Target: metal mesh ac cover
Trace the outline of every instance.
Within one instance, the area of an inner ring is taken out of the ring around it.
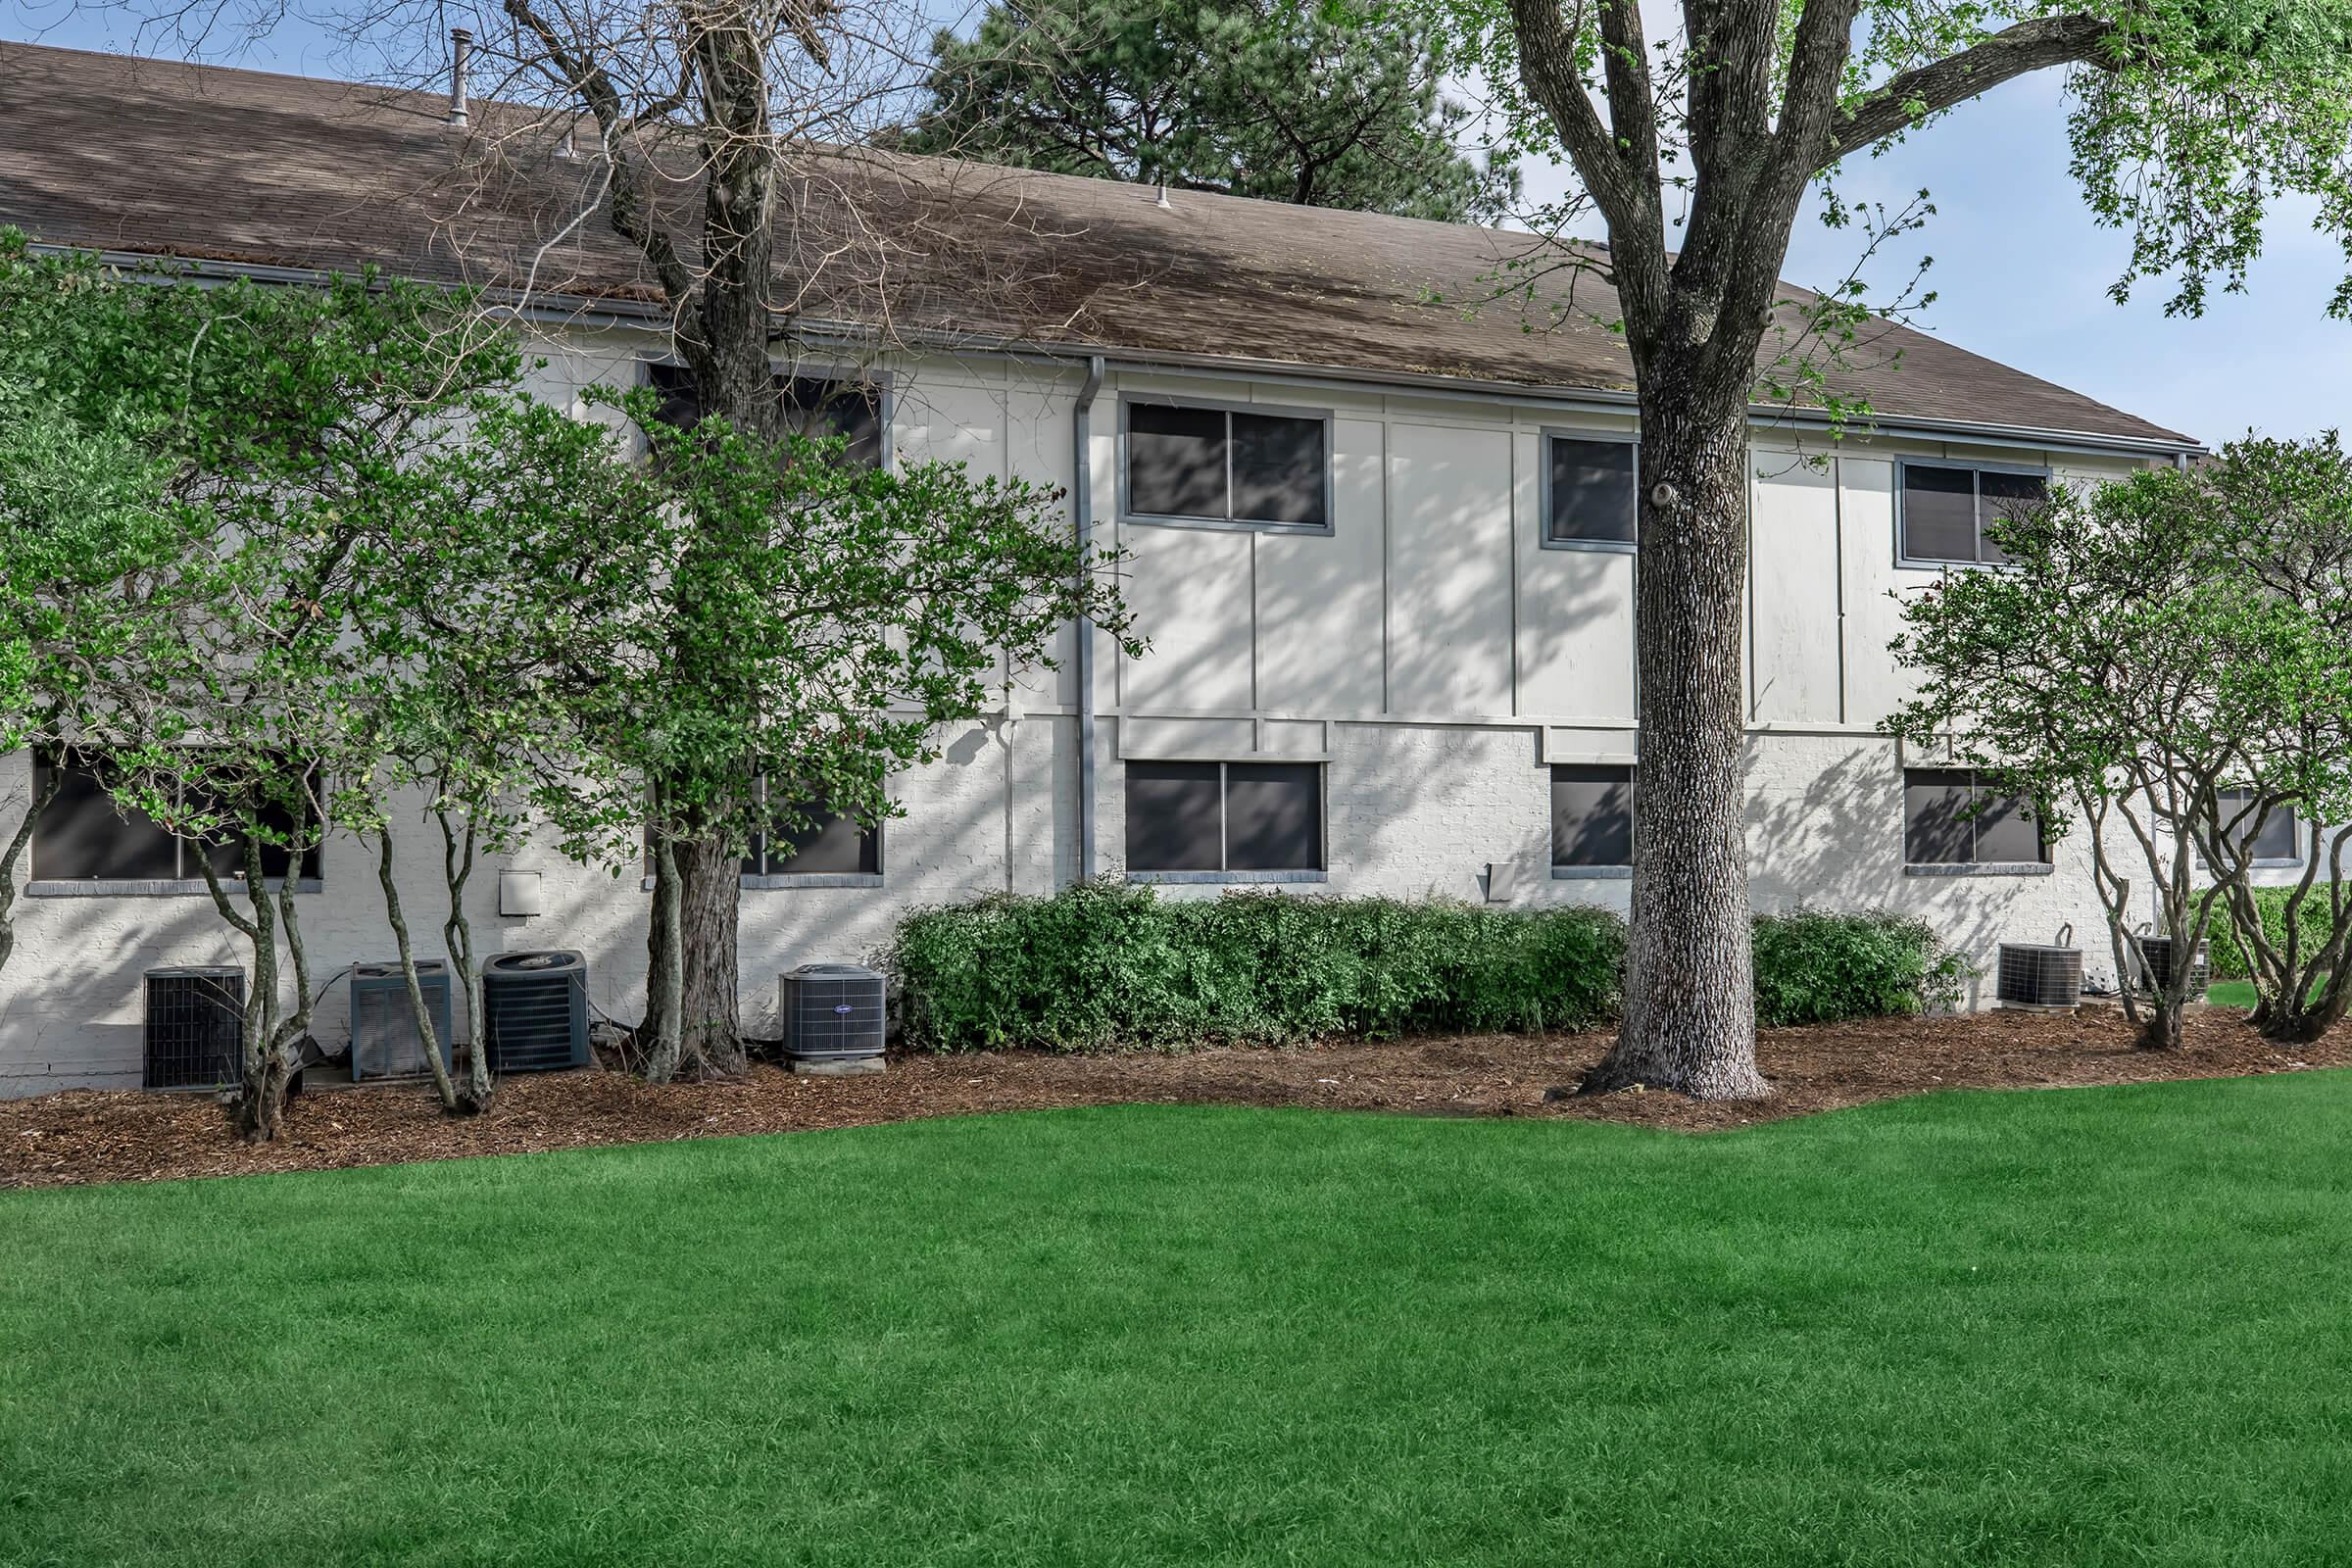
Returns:
[[[245,973],[236,967],[172,967],[146,971],[143,1083],[149,1089],[217,1088],[242,1080],[244,1066],[242,1020],[246,992]]]
[[[354,1080],[422,1074],[427,1070],[422,1041],[398,960],[355,964],[351,981],[351,1069]],[[448,966],[440,959],[418,959],[418,984],[446,1067],[452,1060],[452,997]]]
[[[884,1051],[886,985],[883,975],[861,966],[843,963],[811,963],[782,976],[781,997],[787,1054],[801,1059],[839,1059],[879,1056]]]
[[[2173,937],[2141,936],[2134,939],[2138,948],[2146,984],[2150,991],[2160,991],[2166,987],[2173,973],[2177,944]],[[2210,977],[2208,950],[2200,943],[2195,953],[2188,990],[2190,1000],[2200,999]]]
[[[2081,1003],[2082,991],[2083,956],[2079,949],[2047,945],[2003,943],[1998,952],[1997,997],[2004,1006],[2071,1009]]]

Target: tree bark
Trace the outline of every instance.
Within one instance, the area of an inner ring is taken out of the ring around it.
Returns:
[[[740,1028],[737,939],[741,867],[738,856],[724,838],[704,838],[682,847],[678,855],[680,882],[676,936],[684,960],[678,1006],[678,1071],[690,1079],[729,1078],[741,1075],[749,1065]]]
[[[1623,1025],[1617,1044],[1581,1083],[1583,1093],[1607,1093],[1638,1084],[1711,1099],[1754,1098],[1770,1093],[1755,1061],[1752,956],[1744,820],[1745,715],[1740,698],[1746,534],[1746,378],[1716,375],[1701,356],[1666,356],[1650,368],[1642,396],[1641,509],[1637,600],[1641,770],[1636,794],[1634,875]]]
[[[393,838],[388,823],[379,834],[378,876],[388,922],[394,932],[397,954],[430,1075],[444,1110],[454,1115],[461,1113],[461,1098],[443,1055],[445,1043],[438,1036],[423,996],[413,948],[413,939],[395,882]]]
[[[680,874],[676,847],[667,837],[657,835],[654,846],[654,895],[650,933],[646,1010],[638,1044],[646,1054],[644,1074],[649,1083],[666,1083],[676,1075],[680,1058],[680,1026],[684,987],[684,965],[678,938],[681,907]]]
[[[465,902],[475,861],[476,826],[470,816],[461,837],[446,810],[435,813],[443,836],[447,908],[443,925],[445,945],[452,970],[453,993],[464,998],[469,1039],[466,1085],[460,1097],[460,1107],[469,1113],[487,1112],[495,1092],[488,1065],[480,973],[470,920]]]

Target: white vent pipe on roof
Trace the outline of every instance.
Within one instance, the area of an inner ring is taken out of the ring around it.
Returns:
[[[452,27],[451,34],[453,49],[453,62],[450,88],[448,122],[454,126],[464,127],[468,123],[467,77],[472,35],[467,28]]]

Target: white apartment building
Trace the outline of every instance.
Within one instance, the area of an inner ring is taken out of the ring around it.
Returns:
[[[856,378],[881,461],[938,457],[1069,490],[1079,521],[1134,554],[1127,590],[1152,652],[1138,660],[1065,632],[1057,670],[1025,673],[1004,708],[947,737],[942,760],[895,781],[904,813],[871,832],[844,822],[805,846],[756,846],[742,897],[746,1028],[773,1035],[777,973],[808,960],[871,956],[906,909],[1118,873],[1193,898],[1234,887],[1623,907],[1629,884],[1631,779],[1640,755],[1633,630],[1639,434],[1621,347],[1580,318],[1531,333],[1518,307],[1464,305],[1528,236],[1080,180],[906,163],[909,198],[1020,214],[1010,270],[1042,282],[960,334],[944,286],[923,332],[880,355],[811,338],[793,349],[793,376]],[[1981,520],[2002,497],[2180,460],[2198,443],[1924,335],[1893,329],[1850,381],[1879,411],[1871,432],[1833,442],[1818,418],[1758,409],[1750,489],[1748,831],[1757,906],[1885,907],[1922,915],[1987,968],[1994,944],[2078,928],[2094,973],[2109,968],[2084,849],[2003,813],[1954,821],[1970,782],[1878,732],[1904,688],[1887,651],[1904,590],[1985,563]],[[429,99],[290,78],[0,44],[0,218],[44,241],[285,279],[370,263],[422,277],[501,280],[537,210],[510,202],[472,240],[413,196],[464,144]],[[166,842],[72,802],[35,835],[15,960],[0,980],[0,1094],[139,1081],[142,973],[159,965],[235,962],[239,947]],[[585,951],[595,1005],[627,1020],[642,1006],[647,898],[639,882],[531,847],[477,876],[479,930],[494,946]],[[631,257],[596,225],[541,262],[533,313],[548,398],[658,376],[668,348]],[[312,868],[303,925],[318,973],[391,952],[369,852],[331,838]],[[541,913],[501,915],[498,869],[538,871]],[[411,913],[433,906],[440,869],[416,835]],[[0,758],[0,802],[21,802],[36,760]],[[332,990],[317,1026],[322,1040],[344,1027]],[[2309,848],[2290,825],[2278,855]]]

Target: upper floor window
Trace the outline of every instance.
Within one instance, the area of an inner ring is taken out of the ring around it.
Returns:
[[[1898,465],[1898,526],[1900,559],[1906,563],[1928,564],[2001,564],[2008,559],[1988,534],[1989,525],[2044,504],[2048,498],[2048,475],[2038,472],[1905,462]]]
[[[1559,869],[1605,869],[1631,867],[1633,857],[1635,768],[1629,764],[1555,764],[1551,767],[1552,865]]]
[[[1331,525],[1331,447],[1328,416],[1295,411],[1131,401],[1124,403],[1124,512],[1141,519],[1326,531]]]
[[[1632,550],[1639,537],[1638,448],[1632,440],[1553,434],[1546,436],[1547,457],[1544,471],[1545,545]]]
[[[1126,854],[1130,872],[1310,871],[1323,869],[1322,768],[1318,763],[1251,763],[1209,761],[1130,761],[1126,766]]]
[[[120,807],[110,794],[101,764],[77,752],[42,751],[34,759],[34,801],[47,801],[35,822],[31,846],[31,877],[40,882],[145,882],[201,883],[206,861],[222,881],[241,879],[245,872],[245,840],[231,833],[206,845],[174,834],[141,810]],[[267,806],[258,814],[270,836],[298,841],[313,836],[299,832],[293,811]],[[261,857],[266,880],[281,880],[294,860],[294,851],[265,841]],[[316,881],[320,875],[319,849],[314,842],[302,850],[298,881]]]
[[[785,426],[790,432],[813,438],[838,438],[845,442],[843,461],[857,466],[879,466],[883,456],[883,435],[879,395],[875,387],[851,377],[778,374],[774,382],[786,409]],[[655,363],[648,367],[649,384],[662,395],[661,419],[682,427],[698,421],[703,411],[689,370],[680,365]]]
[[[2047,863],[2048,852],[2040,825],[2024,800],[1998,795],[1968,769],[1912,768],[1904,772],[1905,858],[1910,865]]]

